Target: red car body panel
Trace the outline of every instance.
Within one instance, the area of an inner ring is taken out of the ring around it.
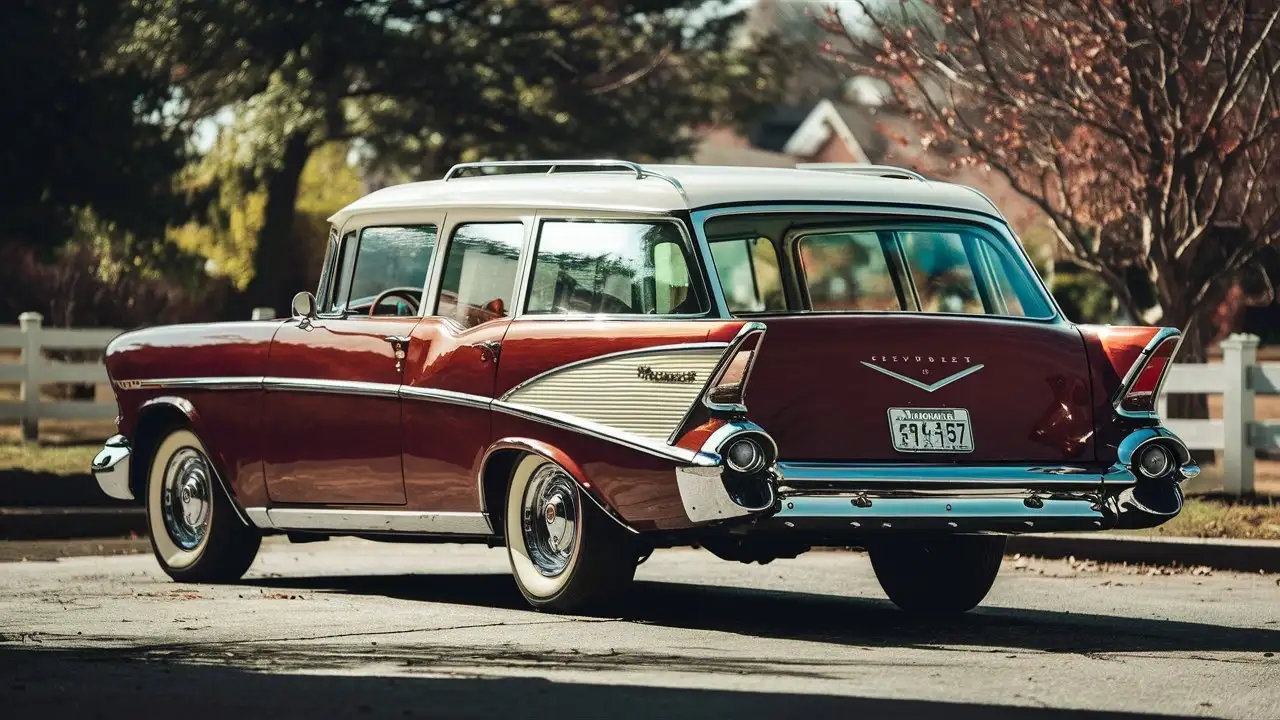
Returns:
[[[483,457],[494,437],[490,412],[485,408],[406,396],[403,402],[403,459],[408,508],[452,512],[480,511],[481,499],[477,477]],[[500,343],[510,323],[504,319],[491,320],[469,329],[461,329],[454,321],[438,318],[425,318],[413,329],[408,349],[404,384],[409,388],[459,393],[485,398],[492,397],[498,364],[491,351],[483,349],[482,344],[488,342]]]
[[[746,401],[752,420],[770,432],[778,446],[781,459],[797,461],[979,463],[1093,461],[1094,406],[1090,386],[1090,367],[1080,334],[1066,324],[915,314],[812,315],[760,319],[768,328],[747,388]],[[894,450],[885,408],[912,408],[965,408],[970,414],[974,436],[973,453],[923,456]],[[884,373],[889,371],[930,385],[980,364],[982,369],[930,392]]]
[[[400,400],[393,394],[336,394],[330,389],[321,386],[311,390],[266,390],[263,417],[263,462],[270,498],[275,503],[370,504],[405,504],[405,491],[402,460]],[[394,388],[401,383],[402,367],[387,336],[407,336],[419,319],[415,317],[358,317],[346,319],[319,318],[304,325],[289,322],[281,326],[272,345],[265,375],[271,378],[372,383]]]

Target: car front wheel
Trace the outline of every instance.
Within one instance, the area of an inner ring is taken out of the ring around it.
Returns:
[[[527,455],[517,462],[509,488],[504,516],[504,529],[510,562],[517,585],[528,602],[536,608],[566,613],[580,613],[607,608],[623,596],[633,579],[637,561],[635,545],[629,533],[587,498],[574,479],[560,465],[537,455]]]
[[[962,613],[978,605],[988,593],[998,573],[1006,545],[1006,537],[997,535],[942,535],[886,539],[868,548],[873,568],[882,588],[892,601],[902,610],[919,613]]]
[[[148,471],[146,491],[146,508],[152,548],[165,573],[175,580],[186,582],[233,582],[241,577],[254,560],[261,541],[261,533],[240,519],[218,480],[208,453],[198,437],[188,429],[176,428],[167,433],[155,447]]]

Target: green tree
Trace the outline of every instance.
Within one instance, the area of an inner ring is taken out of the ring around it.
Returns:
[[[289,240],[302,173],[312,153],[328,141],[356,141],[373,169],[413,178],[434,178],[455,161],[488,157],[623,155],[650,158],[673,157],[687,146],[689,127],[757,109],[777,90],[781,63],[732,41],[740,16],[709,13],[705,0],[657,0],[561,2],[550,0],[340,0],[263,3],[238,0],[134,0],[139,19],[124,53],[147,72],[167,71],[182,100],[181,127],[232,111],[265,199],[247,294],[253,303],[285,307],[290,293],[313,282],[309,269],[298,262]]]

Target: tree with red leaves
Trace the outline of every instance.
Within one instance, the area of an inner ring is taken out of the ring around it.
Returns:
[[[1280,246],[1280,6],[1273,0],[913,0],[909,2],[856,1],[816,12],[818,24],[831,35],[821,51],[850,74],[882,77],[895,103],[925,127],[924,141],[960,148],[958,161],[989,166],[1040,207],[1071,260],[1103,278],[1127,313],[1150,323],[1180,327],[1187,335],[1181,356],[1202,361],[1213,314],[1235,288],[1257,301],[1274,299],[1258,260]],[[1152,306],[1134,288],[1147,289]]]

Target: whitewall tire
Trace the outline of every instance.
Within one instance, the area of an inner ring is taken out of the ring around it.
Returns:
[[[595,505],[561,466],[540,456],[527,454],[516,464],[508,491],[504,516],[504,530],[512,571],[518,586],[527,601],[535,607],[565,613],[577,613],[606,608],[624,595],[634,576],[637,558],[636,548],[630,533]]]
[[[252,563],[260,544],[261,534],[240,519],[225,493],[206,448],[195,434],[186,428],[173,428],[158,440],[148,466],[146,482],[146,512],[153,551],[163,570],[175,580],[190,582],[230,582],[239,579]]]

